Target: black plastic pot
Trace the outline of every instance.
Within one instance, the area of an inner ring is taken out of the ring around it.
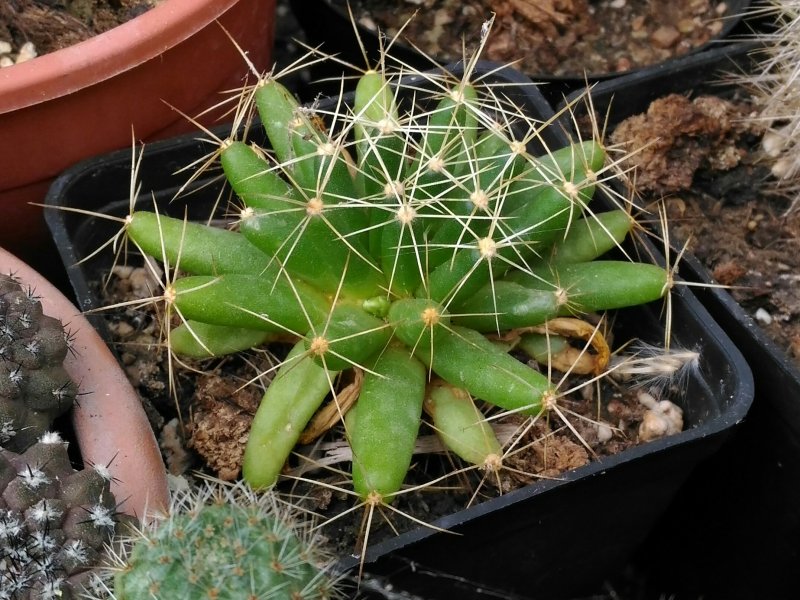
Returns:
[[[716,457],[698,469],[678,496],[647,548],[654,584],[695,597],[730,600],[758,598],[785,599],[797,598],[800,587],[800,455],[800,368],[766,334],[728,292],[718,287],[694,287],[696,296],[744,355],[753,372],[756,386],[753,407],[734,439]],[[671,93],[726,94],[731,88],[712,84],[724,73],[748,67],[753,44],[743,44],[680,60],[660,77],[637,74],[598,84],[590,93],[596,113],[608,116],[608,131],[628,116],[645,112],[652,100]],[[690,282],[716,284],[707,268],[693,255],[684,255],[679,274]],[[687,544],[681,532],[690,523],[704,542]],[[579,101],[574,105],[579,114],[585,106]],[[576,101],[577,94],[567,100]]]
[[[358,14],[354,12],[355,25],[363,50],[353,33],[353,28],[346,0],[289,0],[290,5],[305,34],[307,43],[311,46],[320,46],[323,51],[330,53],[351,64],[364,67],[364,52],[372,64],[376,64],[380,57],[381,40],[378,32],[360,22]],[[666,61],[620,73],[597,73],[557,76],[546,73],[526,73],[533,81],[545,83],[540,89],[546,98],[554,104],[564,96],[585,85],[633,73],[659,72],[668,67],[675,58]],[[748,33],[747,28],[741,24],[742,18],[751,4],[750,0],[731,0],[726,2],[728,9],[719,34],[706,44],[692,50],[687,56],[708,50],[723,43],[734,32]],[[419,70],[429,69],[436,57],[426,57],[409,42],[401,38],[393,43],[391,53],[393,57]],[[343,69],[331,69],[327,67],[312,71],[318,80],[337,79]],[[338,88],[338,83],[321,83],[312,88],[327,91],[332,89],[326,85],[334,85],[334,93]],[[423,9],[415,18],[422,19],[431,18]],[[491,16],[490,3],[486,3],[486,19]],[[476,38],[480,32],[467,32]]]
[[[721,83],[727,74],[739,73],[752,66],[752,53],[757,50],[758,44],[751,41],[726,44],[703,52],[678,58],[657,68],[646,70],[595,83],[591,88],[591,100],[595,113],[608,121],[608,126],[612,127],[628,117],[645,111],[652,100],[673,93],[711,93],[725,89]],[[559,110],[570,104],[578,115],[586,114],[588,104],[586,100],[581,99],[587,89],[585,84],[557,102]],[[572,120],[566,119],[570,126]]]
[[[452,533],[421,527],[371,546],[366,557],[366,578],[362,591],[375,598],[408,598],[399,592],[431,598],[567,598],[624,566],[694,468],[714,453],[745,416],[752,398],[752,376],[740,353],[686,288],[677,290],[673,298],[673,345],[700,351],[702,368],[689,379],[683,403],[687,428],[682,433],[641,446],[570,471],[557,480],[545,480],[433,521],[434,526]],[[207,207],[217,200],[221,183],[206,176],[193,186],[194,194],[169,202],[190,174],[174,172],[209,152],[210,145],[185,136],[147,147],[140,168],[142,191],[138,206],[146,209],[154,198],[161,210],[178,215],[207,214]],[[46,199],[49,207],[71,207],[119,215],[127,215],[131,152],[119,152],[74,166],[56,181]],[[111,263],[110,252],[94,256],[75,266],[118,229],[119,224],[69,211],[47,210],[48,223],[70,274],[81,307],[88,309],[100,305],[93,288]],[[617,338],[636,337],[656,343],[664,338],[660,304],[619,312]],[[518,88],[502,88],[535,116],[546,120],[553,113],[533,86],[523,85]],[[514,71],[500,70],[489,76],[492,83],[523,84],[528,80]],[[551,125],[546,136],[549,147],[559,147],[567,143],[560,128]],[[341,568],[356,571],[359,560],[349,555],[340,559]],[[496,65],[481,65],[481,73],[492,72]],[[262,144],[257,131],[250,135]]]

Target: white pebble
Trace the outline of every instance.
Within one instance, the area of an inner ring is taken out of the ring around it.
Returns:
[[[789,157],[783,157],[779,159],[772,165],[771,170],[772,175],[777,179],[784,179],[792,176],[797,167],[794,160]]]
[[[786,137],[782,132],[774,131],[769,131],[764,134],[761,142],[762,148],[767,156],[774,158],[776,158],[780,155],[786,144]]]
[[[611,426],[606,423],[598,422],[596,425],[597,430],[598,442],[605,443],[611,440],[613,436],[613,430]]]
[[[25,62],[34,58],[36,58],[37,54],[36,48],[32,42],[27,42],[22,45],[16,59],[16,64],[19,64]]]
[[[639,402],[647,407],[638,430],[640,441],[649,441],[678,433],[683,430],[683,413],[681,408],[669,400],[656,401],[651,395],[641,391],[638,395]]]
[[[769,325],[772,323],[773,319],[769,312],[762,308],[758,308],[754,316],[756,320],[765,325]]]
[[[639,437],[641,441],[645,442],[654,440],[666,436],[668,429],[668,422],[660,415],[651,411],[647,411],[644,415],[641,423],[639,427]]]
[[[623,8],[626,4],[626,0],[612,0],[612,1],[609,6],[612,8],[616,9]]]

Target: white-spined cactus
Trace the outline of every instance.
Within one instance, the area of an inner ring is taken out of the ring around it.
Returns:
[[[93,583],[88,598],[112,598],[116,600],[150,600],[157,598],[180,600],[211,598],[222,600],[264,599],[287,600],[331,600],[344,597],[340,577],[331,571],[332,561],[319,536],[286,505],[282,504],[272,493],[257,494],[241,481],[237,485],[203,482],[199,487],[175,493],[169,512],[141,527],[133,527],[121,537],[99,580]]]
[[[71,409],[77,394],[77,387],[64,369],[63,362],[69,350],[69,335],[59,320],[43,314],[41,303],[32,289],[25,288],[11,274],[0,274],[0,447],[17,452],[24,451],[51,427],[53,420]]]
[[[753,38],[762,45],[752,54],[757,62],[756,66],[743,75],[736,75],[734,79],[750,89],[756,109],[749,118],[756,126],[768,128],[762,140],[762,149],[776,181],[776,189],[792,199],[790,210],[800,208],[800,121],[798,117],[800,105],[800,81],[798,77],[797,65],[800,58],[800,2],[796,0],[769,0],[764,3],[754,3],[751,11],[763,18],[774,21],[770,30],[754,33]]]
[[[110,490],[111,475],[102,464],[77,471],[71,467],[66,444],[57,433],[47,433],[21,455],[0,449],[0,600],[65,599],[76,598],[94,567],[99,565],[104,546],[111,541],[117,525],[116,501]]]

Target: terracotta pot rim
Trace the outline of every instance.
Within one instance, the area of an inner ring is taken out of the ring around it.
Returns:
[[[218,18],[240,0],[165,0],[142,15],[110,30],[67,48],[41,56],[27,62],[0,70],[0,114],[27,107],[69,94],[95,83],[101,82],[154,58],[188,38]]]

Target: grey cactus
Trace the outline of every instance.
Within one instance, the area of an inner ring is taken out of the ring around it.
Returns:
[[[76,592],[90,575],[90,569],[99,563],[103,548],[112,538],[117,524],[115,499],[110,490],[111,477],[107,469],[100,465],[77,471],[72,468],[67,451],[67,444],[57,433],[47,433],[21,455],[0,449],[0,600],[55,599],[66,600],[77,597]]]
[[[13,276],[0,274],[0,446],[15,452],[22,452],[34,443],[50,427],[53,420],[71,408],[77,395],[77,387],[64,370],[63,361],[69,351],[69,335],[59,320],[43,314],[42,306],[34,291],[21,285]]]

